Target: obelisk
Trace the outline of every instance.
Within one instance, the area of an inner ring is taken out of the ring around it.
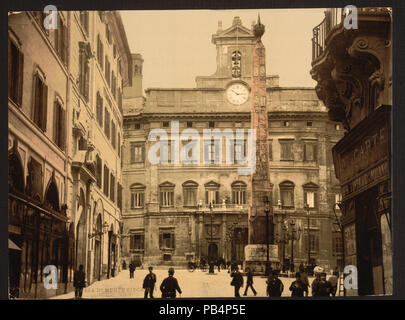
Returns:
[[[270,208],[269,202],[266,205],[266,199],[270,200],[270,193],[269,156],[268,133],[268,114],[266,98],[266,78],[265,55],[265,48],[261,40],[265,30],[265,26],[260,21],[260,15],[256,24],[253,28],[253,32],[255,37],[255,44],[253,48],[252,55],[251,98],[252,96],[251,115],[251,129],[256,130],[256,170],[251,176],[251,206],[249,212],[249,243],[245,249],[245,266],[248,266],[259,272],[264,272],[266,261],[268,234],[270,234],[270,230],[266,230],[266,214],[265,210]],[[272,223],[268,223],[270,229]]]

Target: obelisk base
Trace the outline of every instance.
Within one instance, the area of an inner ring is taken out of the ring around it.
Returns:
[[[245,246],[245,259],[243,269],[250,268],[253,274],[260,275],[265,275],[266,268],[266,264],[269,263],[271,270],[280,270],[280,261],[278,257],[278,246],[270,244],[269,247],[269,261],[267,262],[267,244],[249,244]]]

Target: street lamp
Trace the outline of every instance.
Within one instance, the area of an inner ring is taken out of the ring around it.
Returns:
[[[300,239],[301,229],[299,226],[298,231],[295,227],[295,221],[293,220],[292,219],[290,223],[291,227],[291,236],[290,234],[291,240],[291,258],[290,271],[293,272],[294,272],[294,240],[298,240],[297,241]]]
[[[209,205],[210,211],[210,224],[211,222],[210,228],[211,230],[210,235],[210,244],[209,248],[211,248],[211,252],[208,252],[210,256],[209,259],[210,259],[209,264],[209,273],[212,274],[214,273],[214,264],[212,260],[213,240],[213,205],[212,200]]]
[[[305,208],[307,212],[307,232],[308,242],[308,246],[307,251],[308,249],[308,256],[307,271],[309,274],[310,263],[311,259],[310,261],[310,209],[308,203],[306,203],[305,206]]]
[[[267,252],[265,270],[265,276],[268,276],[270,271],[269,251],[269,222],[270,206],[270,202],[268,197],[265,197],[264,200],[265,207],[266,221],[266,240]]]
[[[284,274],[285,271],[285,247],[288,242],[289,242],[289,238],[287,232],[288,232],[288,228],[285,224],[285,222],[287,221],[283,220],[282,232],[281,236],[278,234],[276,234],[276,240],[278,244],[282,244],[282,252],[281,269]]]
[[[345,263],[345,256],[344,237],[344,232],[342,223],[342,219],[338,217],[337,213],[336,212],[336,207],[337,205],[342,212],[342,203],[339,201],[333,205],[333,211],[335,216],[336,222],[336,223],[338,226],[340,233],[341,231],[342,250],[342,271],[340,272],[343,272],[343,267]],[[343,295],[346,296],[346,290],[344,286],[343,289]]]

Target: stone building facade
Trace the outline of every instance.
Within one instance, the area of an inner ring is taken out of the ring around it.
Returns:
[[[346,12],[342,9],[328,9],[325,14],[325,19],[314,29],[313,46],[312,76],[318,83],[316,87],[317,96],[326,104],[330,120],[342,122],[348,132],[333,148],[333,159],[342,192],[341,206],[343,215],[341,228],[344,235],[344,255],[345,265],[357,267],[354,271],[358,273],[358,288],[349,289],[347,294],[369,295],[374,294],[393,294],[393,286],[391,224],[391,125],[392,91],[392,12],[390,8],[359,8],[354,12]],[[357,27],[349,30],[344,26],[344,20],[348,19],[357,13]]]
[[[123,208],[123,228],[122,257],[127,263],[131,260],[147,265],[185,265],[188,260],[204,258],[244,261],[244,249],[248,242],[248,212],[251,197],[250,176],[239,170],[247,165],[230,161],[230,157],[243,158],[249,153],[250,108],[251,54],[255,39],[252,30],[243,26],[239,17],[235,17],[231,26],[224,30],[219,22],[217,33],[211,37],[217,49],[217,70],[212,76],[197,76],[195,88],[147,88],[145,101],[124,95]],[[340,189],[334,174],[331,148],[343,135],[342,125],[329,121],[326,109],[312,88],[280,88],[277,75],[267,75],[266,80],[266,91],[268,104],[271,196],[272,215],[271,241],[278,248],[270,257],[273,264],[289,268],[293,254],[295,266],[307,262],[307,211],[310,216],[310,257],[315,263],[333,268],[341,260],[340,237],[336,237],[333,205],[339,196]],[[235,132],[244,130],[228,145],[223,138],[218,145],[213,137],[204,137],[204,129]],[[167,162],[155,163],[151,155],[156,155]],[[296,241],[286,241],[294,228]],[[160,130],[159,143],[152,136]],[[191,144],[197,136],[201,138],[197,144]],[[183,155],[187,162],[176,161]],[[304,209],[305,203],[309,203],[309,210]],[[178,143],[180,151],[173,147]],[[155,153],[158,143],[161,148]]]
[[[31,298],[47,297],[72,290],[73,271],[83,264],[88,284],[117,273],[120,250],[119,236],[121,229],[121,148],[123,132],[122,127],[122,87],[131,83],[131,58],[120,15],[115,12],[80,11],[58,12],[53,17],[57,22],[57,29],[47,29],[43,23],[47,16],[43,12],[25,12],[9,13],[9,83],[8,87],[9,143],[9,221],[10,287],[13,295]],[[43,270],[48,264],[57,267],[58,288],[45,290],[43,282],[49,271]]]

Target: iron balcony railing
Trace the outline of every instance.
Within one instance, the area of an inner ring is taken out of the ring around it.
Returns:
[[[320,24],[313,28],[312,49],[312,60],[316,60],[320,56],[322,55],[325,50],[327,36],[331,29],[342,22],[345,14],[343,8],[332,8],[325,11],[325,17]]]
[[[351,12],[349,9],[345,10],[344,8],[330,8],[325,11],[325,17],[320,24],[313,28],[312,47],[312,61],[318,59],[324,52],[326,48],[326,40],[331,30],[335,27],[342,24],[347,15]],[[357,12],[358,16],[386,16],[391,15],[392,9],[384,7],[370,7],[366,8],[357,8]]]

